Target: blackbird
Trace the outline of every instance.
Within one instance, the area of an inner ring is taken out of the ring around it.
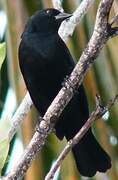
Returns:
[[[37,12],[31,17],[26,25],[23,33],[21,37],[21,42],[19,48],[19,63],[22,74],[28,90],[35,106],[42,116],[43,116],[53,100],[58,93],[62,86],[65,77],[69,76],[76,64],[69,50],[64,42],[58,34],[58,30],[62,21],[67,20],[72,15],[65,13],[63,13],[55,9],[45,9]],[[85,136],[82,139],[72,150],[79,173],[84,176],[91,177],[95,175],[97,171],[104,172],[111,167],[111,161],[109,156],[103,149],[99,144],[93,134],[91,129],[89,129]],[[88,105],[86,96],[83,85],[81,85],[60,116],[58,121],[55,126],[57,136],[61,141],[65,135],[67,140],[71,139],[79,130],[85,123],[89,116]]]

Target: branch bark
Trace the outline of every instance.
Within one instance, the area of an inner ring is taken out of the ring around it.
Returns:
[[[12,125],[10,129],[9,128],[8,137],[10,141],[11,141],[17,130],[26,116],[27,114],[30,110],[33,104],[29,94],[27,91],[27,93],[19,107],[12,118],[11,123],[12,121]]]
[[[75,11],[73,14],[73,16],[68,20],[70,21],[66,21],[62,22],[62,23],[59,29],[59,34],[64,41],[67,42],[69,36],[72,36],[73,33],[76,26],[76,25],[80,23],[83,17],[88,11],[90,7],[91,7],[95,0],[83,0],[80,5]]]
[[[91,127],[95,120],[96,120],[102,117],[112,106],[116,101],[117,99],[118,101],[118,95],[116,95],[113,100],[109,101],[108,105],[107,106],[103,106],[101,103],[101,100],[99,96],[96,96],[96,108],[91,114],[89,118],[83,126],[79,131],[73,138],[74,139],[69,140],[69,141],[59,156],[54,165],[47,175],[46,174],[45,180],[51,180],[53,179],[56,172],[61,165],[61,164],[72,148],[74,146],[79,142],[88,130]]]
[[[58,11],[64,12],[64,9],[62,7],[62,0],[52,0],[53,6],[54,8],[60,10]]]
[[[45,143],[47,138],[48,134],[52,132],[54,126],[58,118],[62,112],[65,107],[72,97],[76,88],[78,88],[82,82],[85,75],[88,70],[94,62],[101,50],[104,45],[110,37],[110,34],[108,20],[109,14],[113,1],[114,0],[102,0],[99,6],[97,13],[96,21],[94,31],[88,45],[80,58],[79,62],[74,69],[64,86],[60,91],[48,109],[41,122],[39,126],[39,127],[38,131],[36,131],[31,141],[25,151],[23,155],[11,171],[4,179],[7,180],[15,180],[20,178],[23,177],[26,172],[32,161],[36,156],[37,153],[41,150]]]

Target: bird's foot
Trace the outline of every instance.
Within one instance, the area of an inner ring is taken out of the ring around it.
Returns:
[[[40,124],[42,120],[43,122],[43,119],[40,115],[38,118],[38,119],[35,129],[35,131],[40,132]]]
[[[46,120],[41,117],[39,117],[38,120],[38,122],[36,126],[35,131],[38,131],[36,132],[43,134],[41,133],[46,134],[49,130],[49,126],[47,122],[45,121]]]
[[[75,89],[73,86],[72,82],[70,80],[68,75],[66,75],[66,78],[65,76],[63,83],[62,81],[62,86],[66,88],[66,89],[71,88],[73,90],[74,94],[77,93],[78,93],[78,88]]]

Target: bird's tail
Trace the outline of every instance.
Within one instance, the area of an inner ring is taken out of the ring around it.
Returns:
[[[74,155],[78,170],[79,170],[80,174],[84,176],[91,177],[95,175],[97,171],[102,172],[104,172],[111,167],[111,161],[109,156],[108,155],[102,148],[96,140],[91,131],[90,129],[88,132],[83,138],[72,150]]]

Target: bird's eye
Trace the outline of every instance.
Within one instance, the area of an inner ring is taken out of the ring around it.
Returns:
[[[51,12],[48,10],[46,10],[46,13],[49,14]]]

